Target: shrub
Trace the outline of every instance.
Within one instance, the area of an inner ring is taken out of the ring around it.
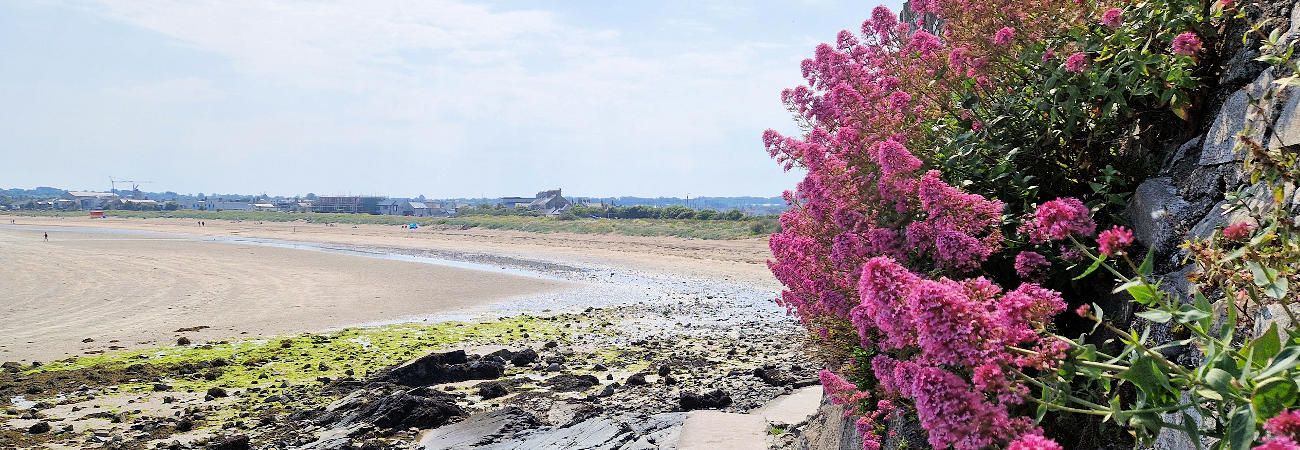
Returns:
[[[1209,330],[1210,301],[1187,306],[1156,289],[1150,259],[1133,265],[1125,258],[1133,236],[1124,228],[1098,227],[1093,216],[1110,226],[1131,185],[1146,171],[1143,153],[1126,137],[1165,121],[1190,117],[1200,84],[1198,62],[1222,17],[1223,2],[1211,10],[1189,0],[1163,0],[1112,5],[1070,0],[1038,2],[927,0],[910,2],[915,23],[900,22],[890,10],[878,6],[857,34],[842,30],[834,44],[822,44],[802,66],[807,85],[785,90],[781,96],[805,132],[794,138],[769,130],[762,137],[769,154],[785,167],[806,169],[806,177],[785,197],[791,208],[780,217],[781,231],[771,237],[771,271],[785,287],[779,301],[809,329],[832,363],[822,379],[830,397],[856,415],[866,448],[878,448],[884,428],[877,419],[891,411],[916,416],[934,447],[970,449],[1009,445],[1016,448],[1058,448],[1037,424],[1047,413],[1091,415],[1129,428],[1144,442],[1169,425],[1160,414],[1199,413],[1230,429],[1182,429],[1194,438],[1211,435],[1242,449],[1256,440],[1259,424],[1295,403],[1295,363],[1300,357],[1299,335],[1264,342],[1253,358],[1254,345],[1232,340],[1236,315],[1218,330]],[[1110,355],[1081,338],[1058,336],[1054,316],[1085,299],[1046,286],[1070,286],[1063,270],[1078,261],[1087,266],[1078,280],[1104,267],[1153,321],[1173,322],[1206,335],[1177,343],[1196,346],[1216,364],[1187,369],[1165,360],[1140,331],[1115,328],[1095,304],[1077,310],[1123,346]],[[1249,255],[1251,277],[1228,278],[1276,294],[1285,292],[1296,260]],[[1230,233],[1239,240],[1251,233],[1238,227]],[[1293,234],[1281,240],[1294,248]]]

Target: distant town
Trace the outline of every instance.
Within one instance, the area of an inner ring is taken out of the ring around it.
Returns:
[[[572,214],[595,215],[610,209],[625,210],[654,209],[653,217],[661,216],[660,207],[678,216],[762,216],[776,214],[787,208],[781,197],[711,197],[689,198],[659,197],[565,197],[560,189],[542,190],[531,196],[514,196],[494,198],[457,198],[435,199],[422,196],[408,198],[371,195],[320,195],[309,193],[299,196],[285,196],[226,194],[180,194],[173,192],[145,192],[132,182],[130,190],[114,188],[104,191],[68,190],[50,187],[0,189],[0,210],[25,210],[102,211],[108,210],[155,211],[195,210],[202,211],[273,211],[295,213],[332,213],[427,217],[445,217],[477,213],[511,213],[556,216]]]

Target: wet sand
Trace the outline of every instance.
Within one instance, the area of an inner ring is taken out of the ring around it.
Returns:
[[[765,263],[771,256],[766,238],[731,240],[702,240],[655,236],[637,236],[561,233],[537,233],[501,230],[428,227],[412,230],[390,225],[355,225],[339,224],[331,226],[301,222],[257,222],[211,220],[201,229],[193,219],[130,219],[120,218],[92,219],[81,217],[55,218],[0,215],[0,219],[15,219],[20,225],[34,227],[55,225],[139,230],[209,236],[242,236],[308,242],[380,247],[471,252],[553,261],[619,266],[663,274],[705,277],[722,277],[777,287]]]
[[[452,267],[264,246],[204,241],[191,237],[153,233],[112,233],[61,227],[7,226],[0,229],[0,348],[0,361],[50,360],[118,347],[132,348],[175,341],[182,334],[197,343],[243,336],[291,334],[415,316],[467,311],[488,303],[570,287],[571,283]],[[52,229],[50,242],[43,242],[42,233]],[[177,332],[192,327],[210,327],[199,331]]]

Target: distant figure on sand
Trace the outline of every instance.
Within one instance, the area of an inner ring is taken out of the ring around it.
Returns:
[[[48,242],[48,232],[47,232],[45,233],[44,234],[44,241]]]

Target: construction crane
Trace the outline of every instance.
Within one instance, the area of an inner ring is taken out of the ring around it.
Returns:
[[[120,179],[109,176],[110,180],[111,190],[112,193],[117,193],[116,185],[119,183],[130,183],[132,187],[132,194],[133,198],[139,196],[139,185],[153,182],[149,181],[140,181]]]

